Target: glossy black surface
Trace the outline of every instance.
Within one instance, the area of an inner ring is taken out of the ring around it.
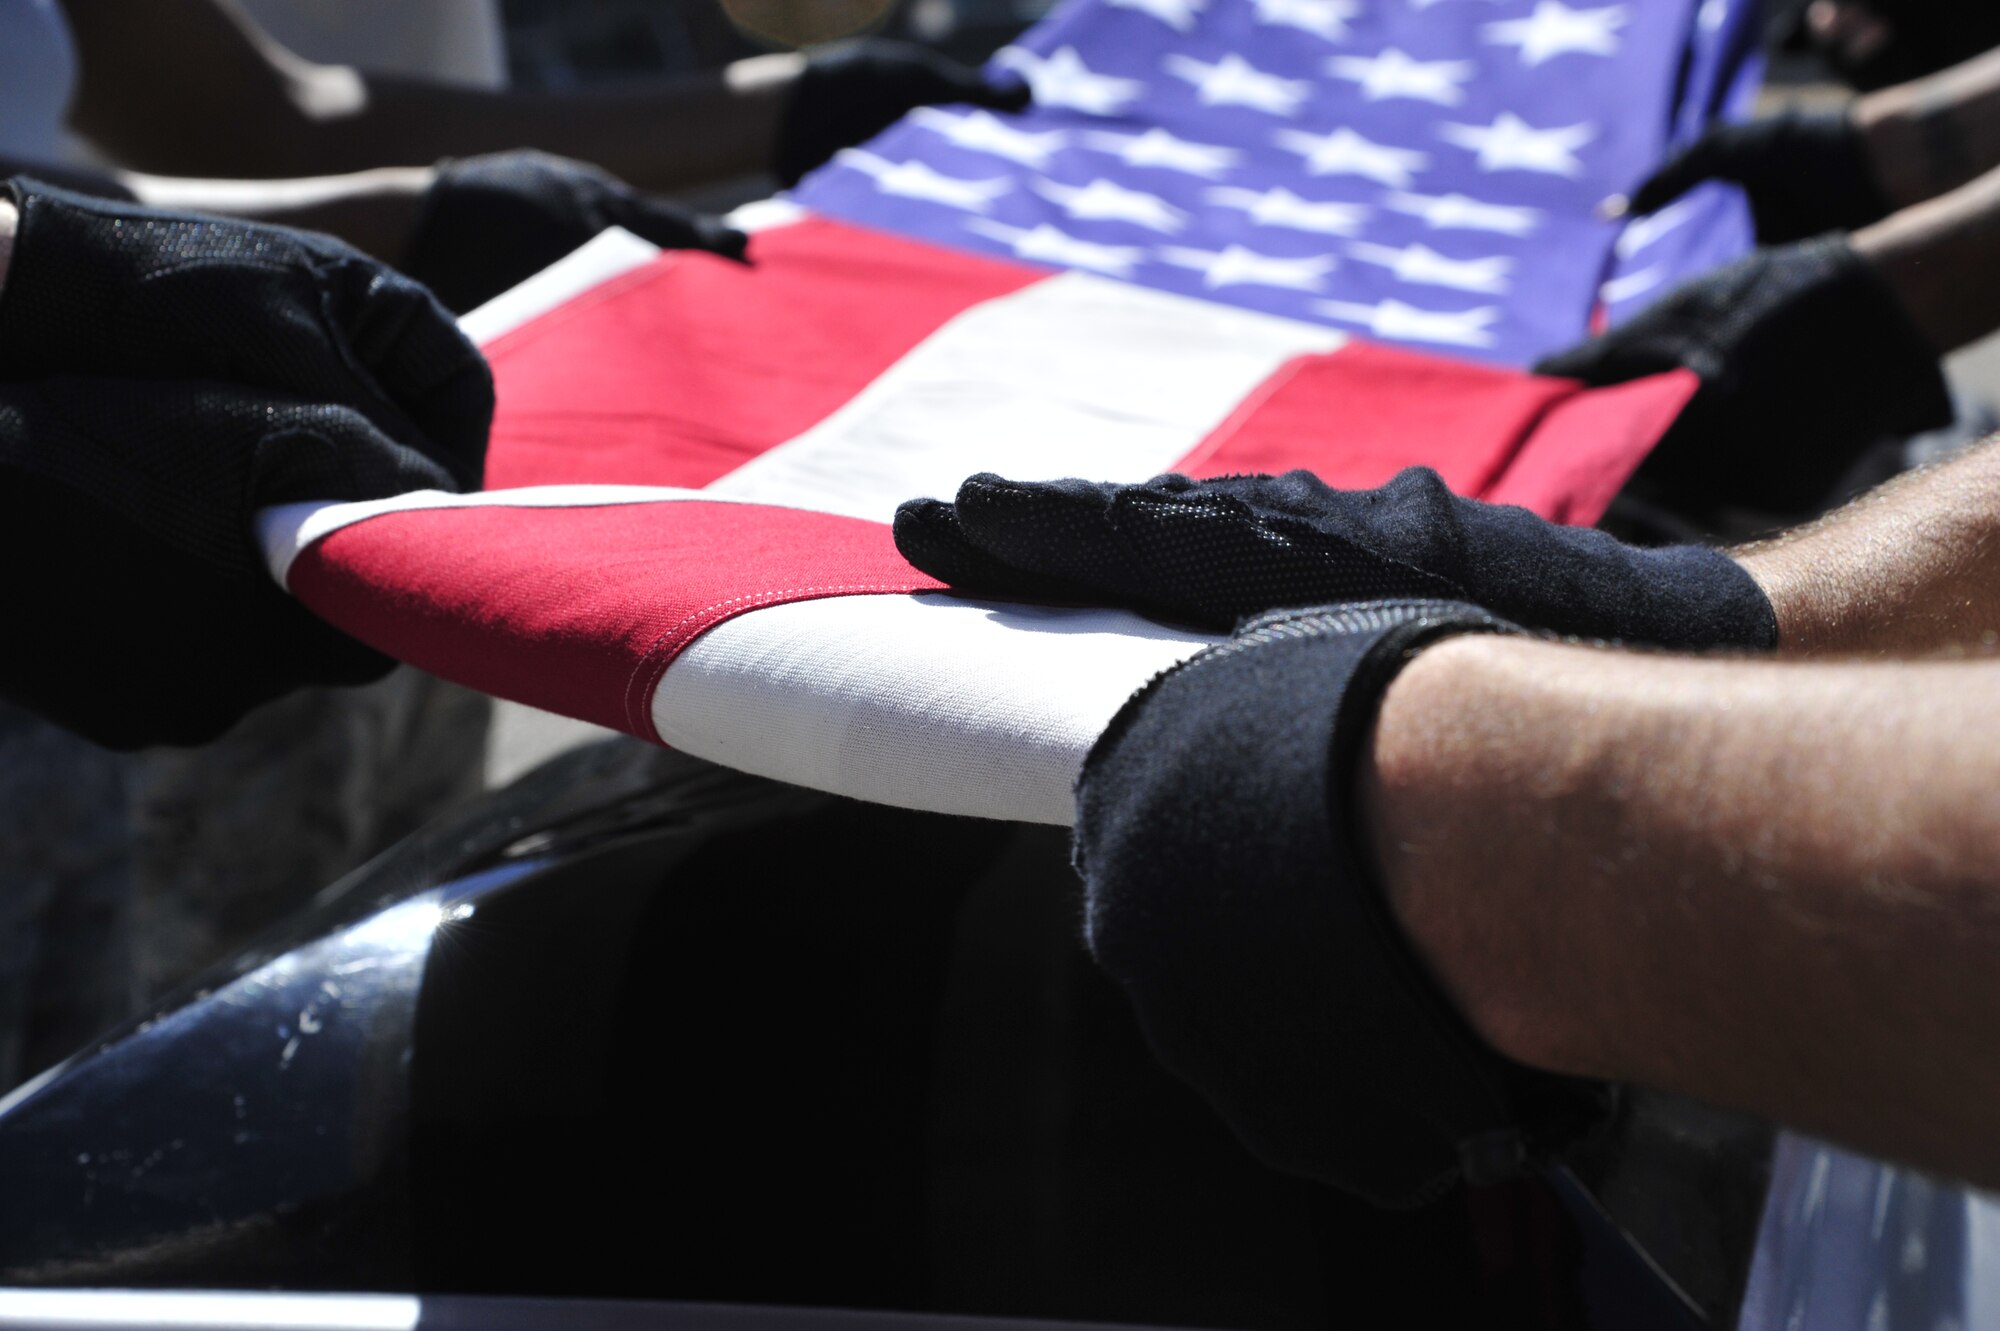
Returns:
[[[778,1304],[1181,1325],[1325,1327],[1360,1309],[1393,1307],[1403,1325],[1690,1326],[1687,1308],[1566,1180],[1456,1196],[1415,1214],[1387,1214],[1257,1167],[1197,1100],[1153,1065],[1120,996],[1083,955],[1063,833],[887,810],[779,786],[622,742],[562,758],[452,824],[433,828],[326,893],[316,910],[241,962],[0,1105],[0,1284],[353,1289]],[[1690,1267],[1678,1276],[1718,1308],[1730,1278]]]

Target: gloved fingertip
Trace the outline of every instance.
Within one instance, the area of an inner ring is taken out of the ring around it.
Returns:
[[[1707,157],[1698,150],[1689,150],[1668,161],[1630,192],[1626,202],[1628,215],[1636,216],[1649,215],[1667,206],[1710,177]]]
[[[1623,216],[1648,216],[1658,211],[1679,197],[1686,189],[1671,182],[1664,182],[1657,176],[1644,182],[1624,200]]]
[[[961,483],[955,496],[956,501],[963,502],[969,498],[976,501],[990,491],[1014,484],[996,473],[982,472],[973,474]]]
[[[892,520],[892,534],[899,551],[914,564],[931,549],[936,540],[943,536],[957,539],[957,524],[952,505],[941,500],[927,497],[907,500],[898,506]]]
[[[900,529],[907,524],[913,526],[939,520],[940,516],[948,520],[951,512],[951,505],[945,501],[931,497],[920,497],[904,501],[896,508],[892,523],[893,528]]]
[[[1542,358],[1531,367],[1531,372],[1538,376],[1585,380],[1588,360],[1586,349],[1589,344]]]
[[[977,96],[969,99],[974,105],[1006,112],[1018,112],[1026,110],[1033,102],[1032,89],[1024,82],[1011,82],[997,85],[982,82]]]
[[[963,482],[957,494],[955,508],[961,526],[977,541],[988,527],[1010,525],[1026,512],[1044,512],[1055,507],[1074,506],[1080,501],[1088,507],[1101,508],[1101,500],[1073,493],[1074,487],[1096,488],[1089,483],[1076,481],[1017,481],[989,473],[979,473]]]
[[[931,497],[907,501],[898,507],[892,522],[892,537],[899,552],[913,567],[952,587],[977,590],[988,587],[994,582],[991,560],[973,544],[965,532],[952,505]]]

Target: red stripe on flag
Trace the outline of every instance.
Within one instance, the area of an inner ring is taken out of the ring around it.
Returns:
[[[936,590],[942,585],[912,569],[895,550],[888,526],[834,515],[734,503],[686,500],[591,508],[466,507],[389,513],[338,530],[301,554],[291,567],[287,585],[314,612],[381,651],[476,689],[659,741],[650,714],[651,694],[668,665],[684,646],[716,623],[764,606],[827,596]]]
[[[826,418],[952,317],[975,304],[1016,291],[1048,276],[1039,270],[814,218],[754,235],[749,266],[702,253],[673,252],[582,295],[487,346],[500,395],[486,472],[490,488],[582,482],[699,488]]]
[[[1368,489],[1416,462],[1435,468],[1455,492],[1477,496],[1502,470],[1553,403],[1575,391],[1574,384],[1357,342],[1330,353],[1298,358],[1283,368],[1182,462],[1182,468],[1197,476],[1310,468],[1331,486]]]
[[[1457,494],[1522,505],[1558,522],[1594,523],[1699,384],[1687,371],[1664,374],[1607,389],[1585,389],[1574,381],[1535,376],[1355,342],[1334,352],[1294,359],[1271,377],[1175,468],[1196,476],[1309,469],[1336,488],[1372,488],[1413,464],[1433,467]]]
[[[1537,427],[1512,463],[1480,498],[1526,507],[1552,520],[1577,525],[1595,523],[1700,387],[1699,376],[1684,368],[1606,388],[1579,391],[1559,402]]]

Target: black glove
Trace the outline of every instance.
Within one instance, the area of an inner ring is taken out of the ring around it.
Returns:
[[[918,106],[947,103],[963,103],[1003,111],[1022,111],[1031,97],[1025,85],[997,87],[987,83],[981,72],[916,45],[880,39],[856,39],[815,49],[792,88],[782,117],[771,170],[788,187],[841,150],[867,141]]]
[[[0,693],[110,748],[206,742],[255,705],[304,684],[352,684],[380,677],[394,663],[321,622],[272,583],[256,552],[250,517],[261,505],[297,499],[352,499],[450,483],[436,462],[388,436],[353,408],[306,403],[234,384],[54,377],[37,383],[0,385],[0,539],[10,572],[0,582],[0,612],[11,638],[0,658]]]
[[[964,482],[954,503],[913,500],[899,507],[893,530],[898,547],[911,564],[969,594],[1128,605],[1215,629],[1272,608],[1410,596],[1466,600],[1528,627],[1558,633],[1680,648],[1770,648],[1777,639],[1774,612],[1753,579],[1728,556],[1699,546],[1638,549],[1597,530],[1553,525],[1523,509],[1459,498],[1428,468],[1411,468],[1377,490],[1336,491],[1306,471],[1199,481],[1171,474],[1137,486],[1071,480],[1021,484],[983,473]]]
[[[78,375],[153,381],[201,380],[269,390],[300,400],[351,407],[404,449],[427,458],[438,487],[477,488],[494,401],[491,377],[482,358],[431,294],[415,282],[330,237],[90,198],[17,177],[10,185],[21,216],[0,305],[0,374],[15,382]],[[383,476],[382,485],[402,485],[399,474]]]
[[[617,225],[665,249],[698,249],[741,260],[748,238],[719,219],[637,190],[595,166],[539,152],[525,150],[442,162],[400,267],[428,287],[454,312],[467,312],[559,260],[607,228]]]
[[[1646,463],[1648,473],[1679,491],[1725,496],[1732,502],[1786,512],[1814,505],[1866,447],[1886,437],[1911,435],[1948,424],[1954,416],[1937,353],[1872,267],[1839,238],[1829,237],[1758,252],[1680,287],[1621,326],[1539,364],[1536,371],[1602,386],[1681,367],[1694,371],[1702,386]]]
[[[1750,203],[1757,239],[1764,245],[1780,244],[1867,225],[1895,212],[1866,158],[1863,144],[1847,112],[1810,112],[1793,109],[1763,119],[1717,127],[1670,160],[1631,194],[1631,212],[1652,214],[1706,179],[1728,180],[1742,187]]]
[[[1610,1103],[1607,1089],[1533,1071],[1498,1056],[1467,1027],[1409,947],[1374,879],[1370,851],[1357,820],[1356,769],[1382,697],[1399,669],[1420,649],[1452,633],[1510,631],[1511,626],[1470,605],[1441,601],[1393,601],[1277,612],[1247,623],[1229,643],[1207,650],[1159,678],[1128,702],[1089,756],[1078,784],[1075,861],[1087,887],[1086,939],[1096,960],[1125,988],[1156,1056],[1203,1095],[1253,1153],[1270,1165],[1397,1207],[1422,1203],[1460,1177],[1492,1183],[1536,1162],[1601,1118]]]

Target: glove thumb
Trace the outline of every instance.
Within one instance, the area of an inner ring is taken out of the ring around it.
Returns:
[[[1001,112],[1016,113],[1026,110],[1032,102],[1032,93],[1027,83],[1012,81],[995,85],[980,78],[966,89],[963,100],[972,105]]]
[[[1723,174],[1712,139],[1703,139],[1673,157],[1631,193],[1628,206],[1632,215],[1647,215],[1658,211],[1703,182]]]
[[[743,261],[747,251],[748,237],[719,218],[655,196],[636,194],[618,220],[620,225],[647,241],[665,248],[700,249],[734,260]]]
[[[1602,337],[1594,337],[1567,349],[1544,358],[1533,365],[1532,372],[1537,375],[1574,379],[1595,385],[1618,382],[1624,377],[1611,372],[1608,362],[1608,350]]]

